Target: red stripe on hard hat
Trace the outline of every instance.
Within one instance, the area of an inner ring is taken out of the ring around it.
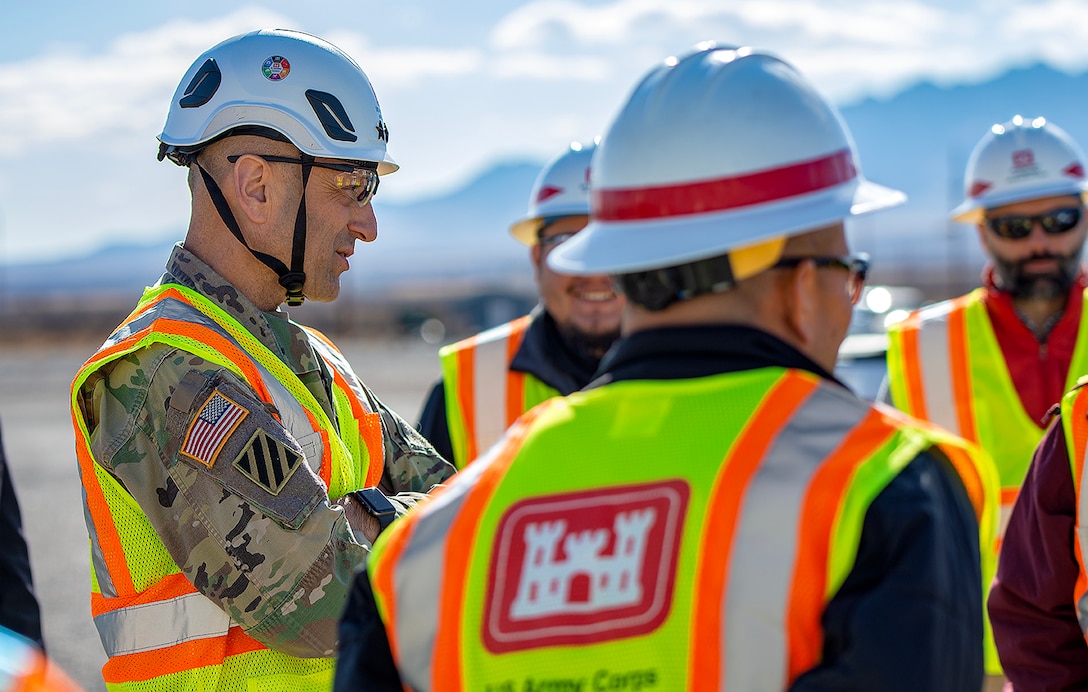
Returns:
[[[782,167],[745,175],[660,187],[592,190],[594,219],[613,221],[640,220],[720,211],[772,201],[824,190],[855,179],[857,175],[850,149],[844,149],[828,156]]]

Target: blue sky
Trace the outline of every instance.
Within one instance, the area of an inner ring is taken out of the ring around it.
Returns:
[[[659,61],[706,39],[771,49],[791,61],[840,106],[867,97],[883,98],[924,79],[944,84],[980,82],[1010,68],[1044,62],[1073,73],[1088,70],[1088,4],[1080,0],[898,0],[892,3],[851,0],[493,0],[452,3],[447,0],[368,0],[347,4],[269,0],[253,5],[187,0],[181,3],[127,2],[8,2],[0,35],[0,264],[88,253],[105,243],[176,236],[187,224],[188,195],[182,170],[155,160],[156,140],[172,93],[186,68],[204,49],[229,36],[260,27],[295,28],[325,37],[349,52],[370,76],[391,132],[390,151],[403,168],[382,183],[385,200],[407,201],[446,192],[500,159],[548,159],[573,139],[587,140],[602,131],[638,77]]]

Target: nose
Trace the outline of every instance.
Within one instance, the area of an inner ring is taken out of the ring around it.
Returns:
[[[349,221],[348,227],[350,232],[364,242],[373,242],[378,237],[378,230],[376,218],[372,205],[368,204],[357,211]]]
[[[1037,219],[1032,225],[1031,231],[1027,238],[1029,246],[1033,248],[1044,248],[1048,246],[1048,235],[1043,228],[1042,224]]]

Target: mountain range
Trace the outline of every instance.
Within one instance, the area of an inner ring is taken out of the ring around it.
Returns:
[[[896,283],[976,283],[982,259],[972,228],[948,222],[947,212],[962,199],[962,174],[971,150],[991,125],[1020,114],[1028,118],[1042,115],[1060,126],[1084,146],[1088,144],[1088,73],[1068,74],[1041,64],[1008,72],[979,83],[947,85],[920,83],[885,99],[866,99],[839,108],[857,143],[864,174],[870,179],[906,191],[910,201],[900,208],[856,220],[849,226],[853,247],[871,254],[874,278]],[[408,203],[374,202],[379,221],[379,240],[373,244],[357,244],[351,271],[345,277],[345,289],[375,298],[421,294],[456,296],[500,287],[513,292],[532,292],[532,280],[527,250],[507,234],[508,225],[524,213],[528,194],[542,161],[502,161],[449,194]],[[0,266],[0,284],[7,295],[70,296],[74,294],[134,292],[157,279],[172,244],[184,234],[181,228],[175,237],[148,244],[110,246],[84,257],[57,262]]]

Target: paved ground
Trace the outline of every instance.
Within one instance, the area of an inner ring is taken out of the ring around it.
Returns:
[[[61,345],[0,347],[0,413],[4,446],[9,460],[30,545],[32,567],[43,614],[44,635],[49,654],[79,683],[89,690],[104,690],[99,670],[106,660],[89,612],[89,558],[69,409],[69,383],[81,363],[95,350],[95,344],[67,344]],[[428,388],[438,374],[437,347],[420,342],[367,342],[339,343],[356,370],[385,403],[414,423]]]

